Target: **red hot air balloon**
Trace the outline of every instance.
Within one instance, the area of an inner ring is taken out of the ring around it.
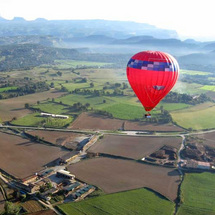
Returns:
[[[168,54],[158,51],[144,51],[136,54],[130,59],[127,65],[127,77],[130,84],[132,88],[139,100],[140,100],[146,111],[151,111],[169,92],[173,87],[178,79],[179,73],[179,66],[175,58]]]

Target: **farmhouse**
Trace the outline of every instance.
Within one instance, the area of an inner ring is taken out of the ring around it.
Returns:
[[[63,115],[59,115],[47,113],[41,113],[41,116],[44,117],[50,117],[55,118],[68,119],[69,117],[70,116]]]
[[[62,177],[70,179],[74,179],[75,177],[76,176],[72,174],[68,171],[64,170],[60,170],[58,171],[57,172],[57,177]]]
[[[185,165],[187,168],[203,169],[210,169],[210,165],[211,166],[209,162],[203,162],[192,160],[188,160]]]
[[[210,163],[206,162],[198,162],[198,164],[197,168],[204,169],[210,169]]]

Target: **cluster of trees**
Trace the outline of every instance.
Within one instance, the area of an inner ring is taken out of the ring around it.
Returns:
[[[199,96],[194,96],[194,97],[190,95],[186,94],[182,94],[175,92],[170,92],[163,100],[164,102],[173,103],[182,103],[191,104],[193,105],[203,103],[207,101],[211,101],[211,99],[204,94],[200,94]]]
[[[111,84],[108,82],[106,82],[104,88],[103,86],[103,90],[110,89],[114,89],[119,88],[123,90],[128,88],[128,84],[124,82],[122,84],[120,83],[115,83]]]
[[[193,76],[189,75],[184,75],[181,80],[181,81],[189,83],[195,83],[205,85],[212,85],[213,83],[213,81],[211,81],[207,78],[209,77],[205,75],[191,75]]]
[[[17,89],[9,90],[9,91],[5,93],[5,92],[0,94],[0,99],[4,99],[16,97],[21,96],[28,94],[32,94],[34,93],[46,91],[50,89],[49,85],[47,83],[43,82],[29,82],[22,86],[15,88]]]
[[[157,123],[163,124],[172,122],[172,118],[169,112],[168,111],[161,108],[161,112],[160,114],[156,114],[156,115],[150,118],[146,118],[145,120],[146,122]],[[145,118],[145,114],[143,117]]]
[[[90,104],[89,103],[83,104],[79,102],[75,103],[71,106],[71,108],[74,112],[75,111],[86,111],[90,106]]]
[[[118,89],[113,89],[115,90],[111,93],[108,91],[103,90],[99,90],[93,89],[95,90],[85,89],[76,89],[71,92],[72,93],[86,95],[101,96],[105,96],[103,95],[110,96],[123,96],[124,94],[123,90],[121,90],[117,88]],[[63,88],[65,90],[66,90],[64,86]]]
[[[102,110],[94,110],[95,113],[105,116],[112,118],[113,118],[113,115],[110,113],[106,111]]]
[[[35,44],[21,44],[19,45],[11,45],[1,46],[0,49],[0,54],[3,60],[1,62],[0,67],[0,71],[9,71],[13,69],[26,69],[32,67],[38,66],[42,64],[49,64],[54,62],[54,60],[59,59],[66,59],[70,58],[71,60],[76,54],[78,59],[79,54],[77,50],[73,49],[66,49],[47,47]]]

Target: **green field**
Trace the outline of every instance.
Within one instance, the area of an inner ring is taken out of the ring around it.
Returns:
[[[171,202],[158,196],[154,193],[145,189],[140,189],[136,190],[129,191],[97,197],[83,201],[72,203],[63,204],[58,206],[64,213],[69,215],[73,214],[78,215],[108,215],[106,214],[113,215],[168,215],[172,215],[174,210],[174,203]]]
[[[16,90],[18,88],[14,86],[11,87],[6,87],[0,88],[0,93],[3,92],[5,92],[11,90]]]
[[[183,182],[181,188],[181,192],[182,204],[179,208],[177,215],[215,215],[215,174],[206,172],[204,173],[188,173],[186,174]]]
[[[61,128],[71,123],[73,119],[72,117],[69,117],[69,119],[59,119],[48,117],[49,118],[41,117],[39,113],[32,113],[34,114],[30,114],[16,120],[12,121],[12,124],[15,125],[26,126],[43,127]]]
[[[64,105],[59,104],[54,102],[43,102],[45,103],[41,103],[38,105],[34,105],[33,108],[40,109],[42,113],[43,112],[55,114],[67,114],[68,110],[68,109],[69,108]]]
[[[208,91],[212,91],[215,92],[215,86],[213,85],[204,85],[204,86],[200,88],[200,89]]]
[[[91,61],[83,61],[67,60],[55,60],[55,64],[56,63],[58,68],[61,69],[65,69],[73,67],[74,68],[82,66],[104,66],[112,63],[93,62]]]
[[[96,96],[86,95],[74,94],[71,94],[64,96],[55,100],[57,102],[61,102],[64,104],[72,106],[75,103],[79,102],[83,104],[89,103],[91,109],[91,107],[95,110],[101,110],[106,111],[112,114],[114,118],[132,120],[142,118],[145,111],[142,105],[138,100],[136,97],[128,96]],[[161,112],[160,111],[160,106],[163,105],[164,109],[170,111],[179,110],[184,109],[190,107],[190,105],[182,103],[165,103],[163,102],[156,108],[152,111],[153,116],[154,115]],[[41,106],[40,104],[41,110],[46,110]],[[103,102],[105,99],[105,103]]]
[[[192,106],[189,108],[184,110],[180,110],[171,112],[171,115],[173,119],[173,121],[177,123],[178,125],[187,129],[191,128],[195,130],[208,129],[210,129],[215,128],[215,104],[210,102],[208,102],[203,104]]]
[[[206,91],[200,88],[204,86],[203,85],[195,83],[189,83],[183,82],[179,80],[175,83],[177,84],[173,87],[172,91],[179,93],[184,93],[192,95],[200,94],[205,92]]]
[[[213,73],[201,71],[189,70],[180,70],[180,74],[195,75],[210,75]]]

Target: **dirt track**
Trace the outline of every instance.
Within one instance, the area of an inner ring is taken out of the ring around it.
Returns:
[[[14,135],[11,135],[0,132],[0,168],[6,172],[18,178],[23,178],[35,173],[42,169],[52,161],[65,154],[69,152],[58,147],[54,147],[30,141]]]
[[[90,184],[96,185],[101,188],[104,192],[108,193],[112,193],[144,187],[150,188],[160,193],[170,199],[175,200],[177,196],[177,192],[178,186],[180,182],[180,178],[177,170],[161,167],[149,165],[144,164],[133,161],[121,160],[122,159],[100,158],[94,158],[77,163],[72,165],[68,167],[69,171],[77,176],[76,177]]]
[[[140,137],[109,135],[105,135],[103,139],[100,140],[92,146],[89,150],[91,152],[98,153],[102,153],[131,158],[136,159],[140,159],[156,151],[165,145],[174,147],[178,149],[180,148],[181,140],[181,138],[173,137]]]

